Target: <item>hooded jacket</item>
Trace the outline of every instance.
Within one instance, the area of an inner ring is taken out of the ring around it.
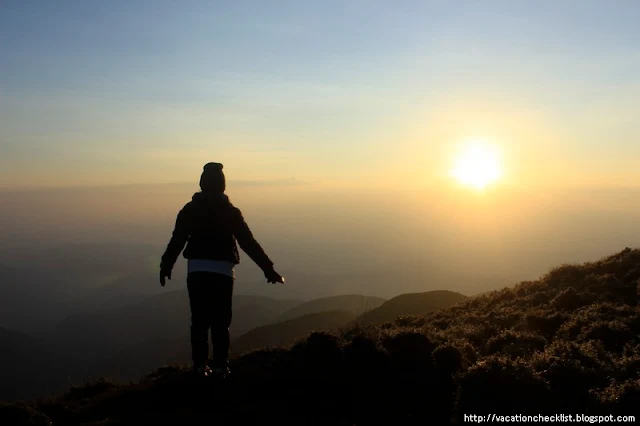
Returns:
[[[177,217],[174,230],[161,262],[161,272],[170,273],[181,252],[186,259],[202,259],[228,261],[238,265],[240,258],[236,241],[245,253],[264,271],[273,270],[273,263],[256,240],[244,219],[240,210],[231,203],[227,195],[223,193],[214,193],[198,192],[193,195],[192,200],[183,207]]]

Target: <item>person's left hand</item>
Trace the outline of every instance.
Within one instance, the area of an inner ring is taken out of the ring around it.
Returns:
[[[160,276],[160,283],[162,287],[164,287],[166,283],[166,279],[167,277],[170,281],[171,279],[171,271],[162,271],[161,269]]]
[[[268,283],[274,283],[272,284],[279,283],[284,284],[285,282],[284,277],[283,277],[279,274],[272,268],[271,269],[265,272],[265,279],[266,277]]]

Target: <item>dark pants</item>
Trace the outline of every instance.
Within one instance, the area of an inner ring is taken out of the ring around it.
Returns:
[[[189,294],[191,313],[191,334],[192,358],[195,367],[201,367],[206,365],[209,350],[208,335],[210,329],[213,348],[213,368],[226,367],[229,353],[230,340],[229,329],[232,318],[232,300],[234,279],[228,276],[209,272],[191,272],[187,278],[187,285]]]

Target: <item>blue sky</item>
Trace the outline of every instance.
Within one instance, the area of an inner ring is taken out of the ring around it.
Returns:
[[[195,177],[204,161],[225,161],[234,179],[369,180],[383,173],[402,179],[429,180],[450,166],[449,146],[471,136],[492,139],[505,151],[505,167],[524,181],[540,180],[540,161],[548,162],[549,174],[568,183],[626,182],[638,178],[634,159],[640,154],[640,25],[639,1],[456,1],[323,1],[183,2],[159,1],[4,1],[0,15],[0,186],[186,181]]]

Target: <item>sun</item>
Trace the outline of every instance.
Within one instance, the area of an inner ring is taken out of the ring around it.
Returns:
[[[461,184],[478,189],[483,189],[499,180],[502,174],[502,170],[498,153],[491,145],[482,140],[472,140],[464,144],[464,147],[458,155],[451,173]]]

